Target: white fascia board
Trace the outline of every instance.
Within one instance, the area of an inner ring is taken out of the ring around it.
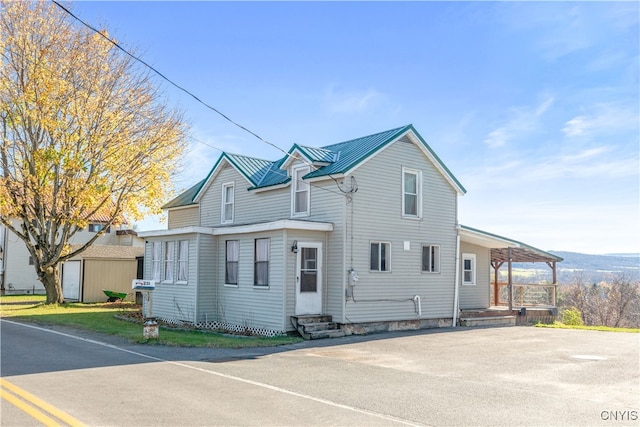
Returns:
[[[408,136],[411,140],[414,145],[419,148],[431,163],[445,179],[455,190],[458,195],[462,197],[465,193],[455,181],[451,178],[450,173],[445,170],[440,163],[427,148],[421,143],[419,139],[410,128],[407,132],[399,136],[396,141],[404,137],[404,136]]]
[[[474,231],[462,228],[460,228],[459,232],[462,242],[468,243],[487,248],[520,247],[520,244],[511,240],[501,239],[497,237]]]
[[[325,231],[323,232],[333,231],[333,224],[331,223],[294,220],[290,220],[281,220],[264,223],[215,228],[213,230],[213,235],[221,235],[244,234],[286,229],[291,230],[318,231]]]
[[[279,184],[265,187],[261,187],[250,189],[248,190],[256,193],[269,191],[279,189],[290,187],[291,181],[290,179],[289,181],[283,184]]]
[[[190,234],[206,234],[213,235],[213,228],[209,227],[190,226],[188,227],[184,227],[169,229],[157,230],[153,230],[138,232],[138,236],[145,238],[150,237],[160,237],[181,235]]]
[[[287,159],[280,167],[281,170],[286,170],[296,161],[306,165],[310,165],[312,163],[310,159],[302,152],[296,147],[291,153],[287,153]],[[297,152],[298,157],[295,156]]]

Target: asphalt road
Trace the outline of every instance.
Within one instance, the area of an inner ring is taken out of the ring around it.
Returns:
[[[98,336],[60,328],[45,329],[1,321],[1,371],[3,392],[10,386],[52,405],[61,415],[88,425],[147,426],[239,425],[471,425],[492,426],[509,425],[640,425],[640,335],[527,327],[443,329],[324,340],[268,349],[223,350],[217,349],[194,349],[129,344],[113,337]],[[0,418],[2,426],[40,425],[28,411],[17,408],[3,397]]]

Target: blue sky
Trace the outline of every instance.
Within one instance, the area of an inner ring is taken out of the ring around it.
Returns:
[[[146,62],[235,120],[286,151],[294,143],[315,146],[331,144],[412,123],[468,191],[460,200],[459,219],[462,224],[513,238],[545,250],[564,250],[589,253],[640,252],[639,69],[639,2],[228,2],[73,2],[73,12],[94,25],[103,25],[126,49],[135,49]],[[162,84],[168,102],[181,108],[192,126],[193,141],[175,185],[180,190],[205,177],[221,152],[213,148],[272,160],[281,157],[282,153],[239,129],[169,85]],[[140,229],[161,228],[154,219],[140,222]]]

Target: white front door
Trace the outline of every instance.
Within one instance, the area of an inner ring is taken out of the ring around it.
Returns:
[[[296,275],[296,299],[295,314],[299,315],[310,314],[321,314],[322,310],[322,243],[306,243],[302,242],[298,244]]]
[[[67,261],[63,263],[62,270],[62,286],[64,299],[75,300],[79,300],[80,280],[80,261]]]

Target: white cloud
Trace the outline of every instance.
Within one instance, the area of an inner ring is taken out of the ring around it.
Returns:
[[[624,106],[611,104],[600,104],[591,107],[589,112],[577,116],[567,121],[562,130],[566,136],[570,138],[583,136],[590,137],[604,132],[628,130],[637,130],[640,125],[638,114],[637,107]]]
[[[501,127],[489,133],[487,137],[483,142],[491,148],[498,148],[504,146],[507,142],[512,136],[510,132],[508,127]]]
[[[327,109],[333,113],[359,113],[367,110],[374,106],[384,95],[372,87],[364,91],[351,91],[339,92],[332,86],[325,92],[325,104]]]
[[[553,105],[555,98],[549,94],[545,94],[541,102],[534,106],[518,107],[511,108],[509,113],[510,117],[504,125],[499,127],[488,134],[483,142],[493,149],[503,147],[513,140],[532,132],[539,128],[540,123],[540,119],[549,108]]]

